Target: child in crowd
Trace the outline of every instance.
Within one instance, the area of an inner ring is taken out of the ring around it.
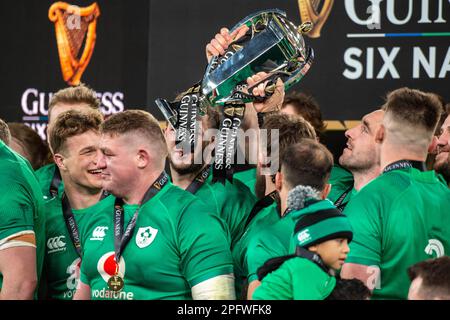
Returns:
[[[336,286],[336,279],[332,272],[339,270],[343,264],[349,251],[348,243],[352,240],[353,235],[351,226],[346,216],[341,213],[329,200],[320,200],[307,196],[313,194],[310,187],[297,186],[290,193],[291,203],[289,207],[297,212],[290,213],[294,219],[298,219],[295,226],[293,239],[295,246],[295,254],[276,258],[268,260],[258,271],[258,277],[262,282],[253,295],[253,299],[270,300],[278,299],[285,300],[322,300],[328,297]],[[295,199],[296,204],[292,206],[292,199]]]

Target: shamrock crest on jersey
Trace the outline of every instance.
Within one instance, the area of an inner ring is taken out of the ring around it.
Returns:
[[[140,227],[137,232],[136,237],[136,245],[140,248],[144,248],[148,246],[152,243],[156,236],[158,232],[158,229],[155,229],[150,226],[146,227]]]

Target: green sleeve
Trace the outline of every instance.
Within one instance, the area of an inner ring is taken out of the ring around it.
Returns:
[[[253,295],[253,300],[322,300],[329,296],[335,286],[336,279],[325,272],[312,262],[305,259],[296,257],[286,261],[276,270],[266,276],[261,283],[261,284],[255,291]]]
[[[284,267],[289,270],[292,277],[293,291],[293,300],[323,300],[330,295],[335,286],[336,279],[325,272],[312,262],[301,258],[294,258],[287,262]]]
[[[256,172],[256,171],[256,167],[251,169],[235,173],[233,177],[233,179],[239,180],[241,182],[250,190],[253,195],[255,195]]]
[[[292,279],[290,271],[286,266],[286,261],[280,268],[267,275],[262,281],[259,287],[256,288],[252,296],[252,300],[293,300],[293,292]]]
[[[86,272],[84,267],[82,266],[86,265],[82,263],[84,262],[81,262],[80,269],[80,276],[79,280],[83,283],[90,286],[89,278],[87,277]]]
[[[247,253],[247,267],[248,273],[247,277],[249,283],[255,280],[258,280],[257,271],[266,261],[272,258],[276,257],[281,256],[280,251],[276,249],[279,248],[278,241],[277,237],[272,237],[270,233],[260,232],[250,241],[248,246]]]
[[[35,174],[42,192],[44,196],[50,197],[49,189],[56,168],[55,164],[49,164],[47,165],[42,167],[35,171]]]
[[[7,191],[5,186],[1,188],[0,193],[0,241],[18,232],[34,230],[34,220],[35,212],[37,209],[34,202],[25,188],[24,188],[18,183],[13,182],[7,186]]]
[[[369,266],[376,265],[380,265],[381,259],[381,242],[382,237],[381,228],[381,220],[379,214],[381,211],[381,206],[378,202],[375,194],[373,188],[363,188],[349,203],[343,213],[348,216],[353,230],[353,239],[349,246],[350,250],[346,262],[360,264]]]
[[[232,248],[242,236],[245,231],[245,225],[248,215],[256,202],[256,198],[251,193],[248,188],[239,181],[235,181],[232,186],[227,180],[226,191],[222,194],[225,198],[220,201],[223,203],[221,215],[223,219],[227,222],[231,234]],[[216,193],[221,191],[216,189]]]
[[[347,190],[352,187],[354,182],[352,174],[348,171],[339,166],[334,165],[332,169],[329,181],[331,185],[331,190],[328,197],[333,203],[336,202],[339,197]],[[349,195],[345,198],[347,199]]]
[[[233,273],[233,267],[229,243],[222,220],[214,214],[210,214],[204,204],[196,199],[189,204],[184,210],[179,220],[177,229],[180,253],[181,257],[181,270],[192,287],[201,282],[216,276]]]

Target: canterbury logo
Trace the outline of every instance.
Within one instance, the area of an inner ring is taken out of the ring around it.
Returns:
[[[85,70],[92,56],[96,40],[96,21],[100,14],[99,6],[95,3],[88,7],[82,8],[62,2],[56,2],[49,8],[49,18],[55,25],[55,30],[58,50],[63,78],[69,85],[78,85]],[[84,38],[85,40],[84,50],[80,53]]]
[[[306,35],[312,38],[316,38],[320,37],[321,30],[329,16],[331,12],[334,2],[334,0],[323,0],[325,1],[317,0],[298,0],[299,7],[301,19],[303,23],[310,21],[313,23],[313,27],[311,31]],[[321,10],[320,7],[321,1],[322,3]]]
[[[91,239],[90,237],[90,240],[99,241],[103,241],[104,238],[106,234],[106,230],[108,230],[108,227],[103,226],[99,226],[94,229]]]
[[[58,237],[53,237],[48,239],[47,242],[48,253],[52,253],[60,251],[64,251],[66,248],[66,243],[64,242],[65,238],[65,236],[56,236]]]
[[[311,237],[309,233],[309,229],[307,229],[299,233],[297,238],[298,240],[301,244],[305,242],[310,240],[311,238]]]

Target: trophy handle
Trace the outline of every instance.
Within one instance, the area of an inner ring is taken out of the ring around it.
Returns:
[[[303,23],[298,27],[298,31],[302,34],[305,34],[310,32],[312,30],[314,26],[313,22],[309,21],[307,21]]]
[[[156,104],[166,120],[168,121],[169,125],[171,125],[173,129],[175,129],[177,121],[177,114],[168,101],[164,99],[159,98],[155,100]]]
[[[281,70],[286,67],[287,67],[287,63],[281,65],[275,69],[269,72],[267,76],[253,85],[249,87],[248,88],[248,92],[251,92],[256,87],[260,84],[268,80],[273,83],[271,84],[266,86],[265,90],[266,96],[269,96],[275,92],[275,83],[277,82],[278,78],[279,75],[283,74],[287,76],[291,75],[285,71]]]
[[[233,27],[230,31],[230,34],[244,24],[256,17],[264,13],[275,13],[283,16],[286,17],[286,12],[282,10],[276,8],[274,9],[261,10],[250,15],[249,15],[241,20],[236,24]]]

